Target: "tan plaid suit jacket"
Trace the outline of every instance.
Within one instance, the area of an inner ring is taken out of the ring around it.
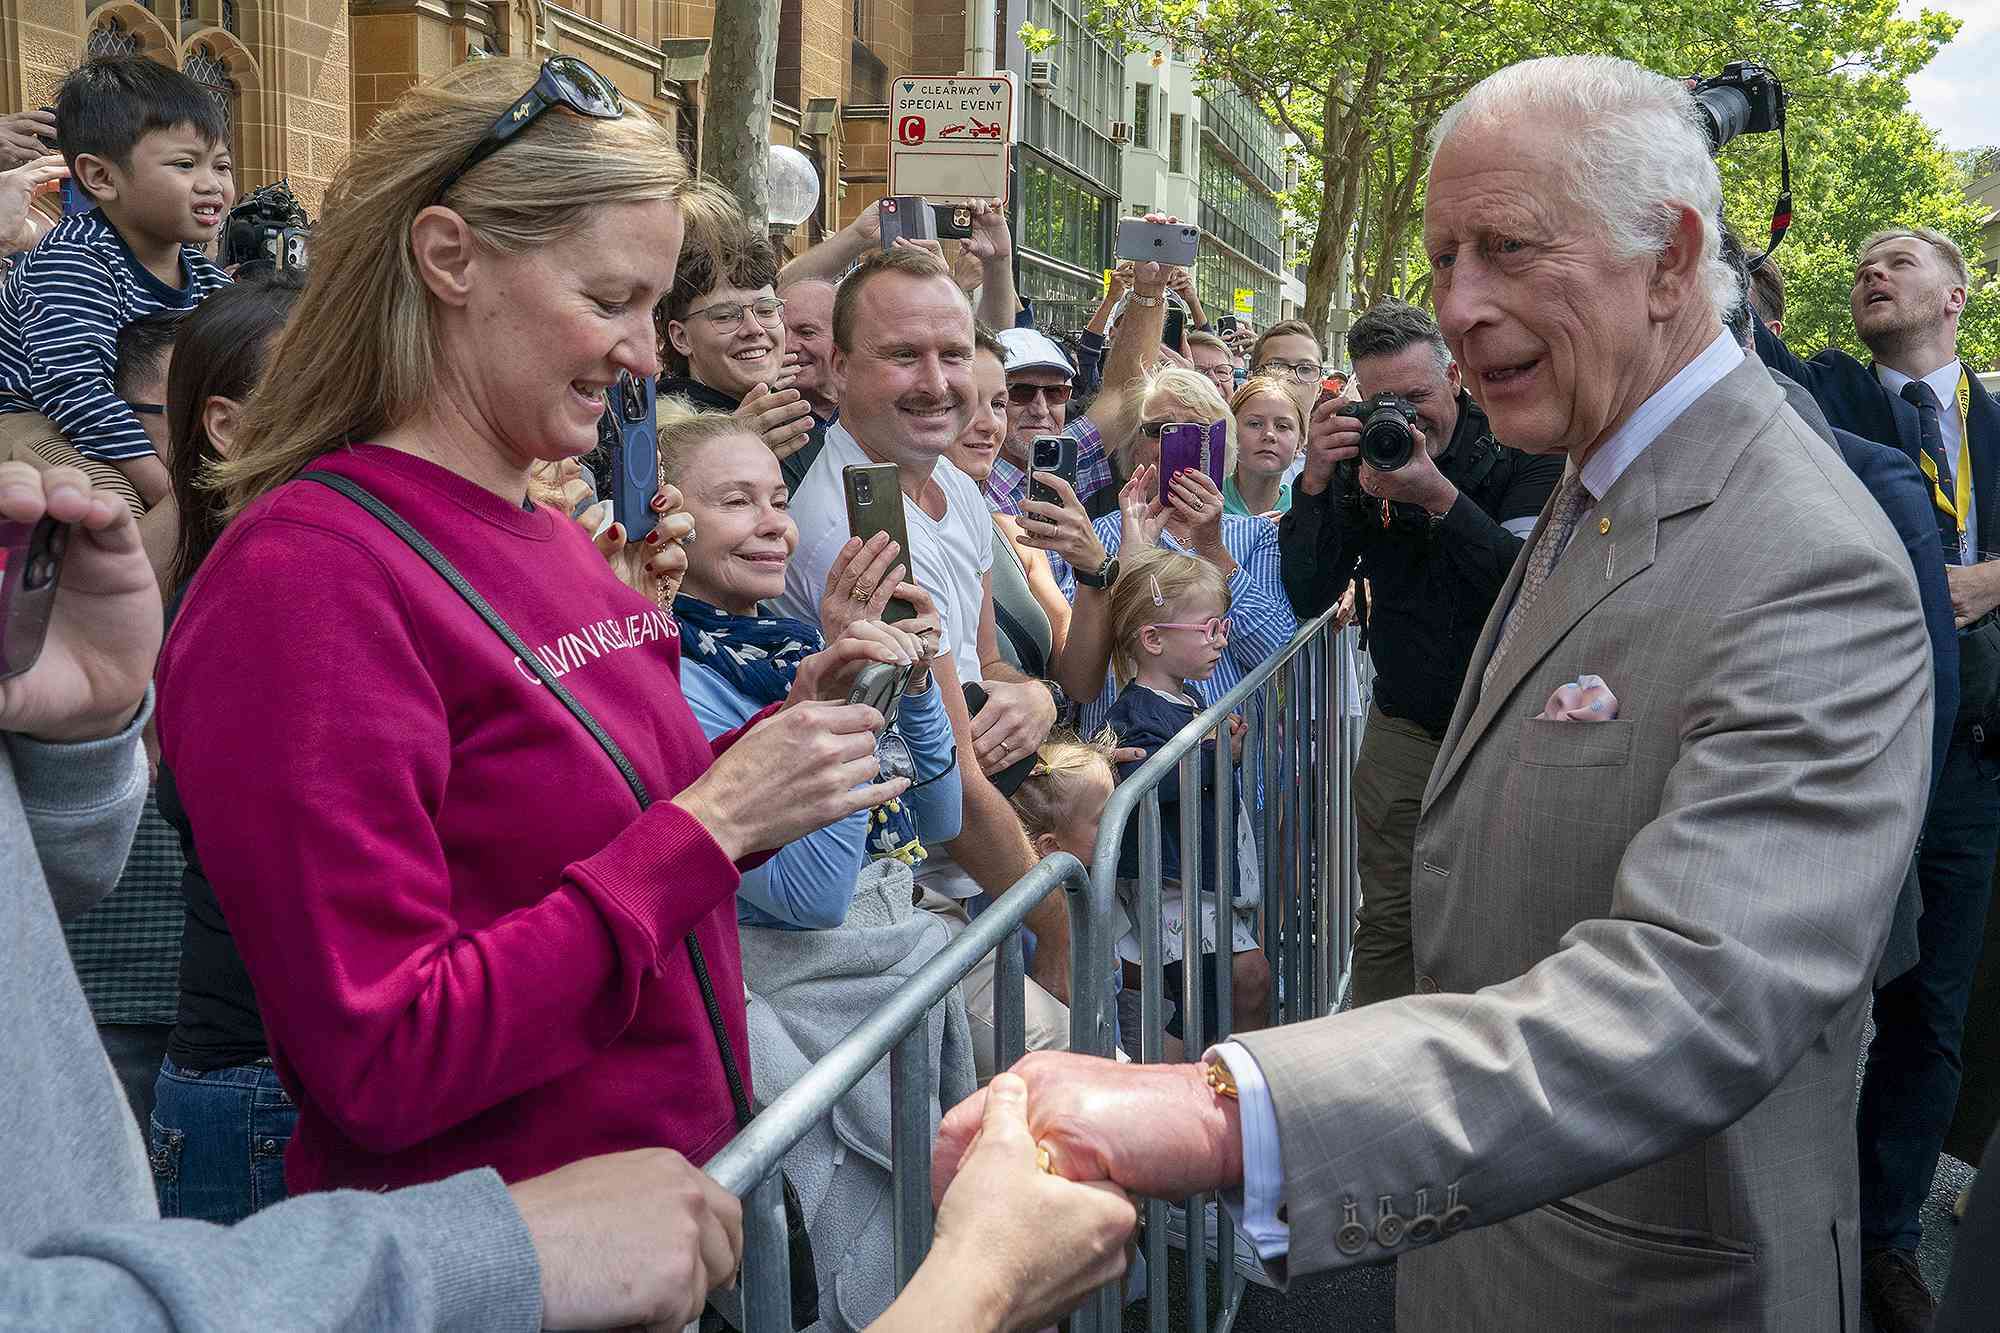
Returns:
[[[1495,606],[1429,784],[1414,857],[1412,921],[1420,994],[1325,1020],[1243,1036],[1271,1087],[1279,1122],[1293,1273],[1399,1256],[1398,1323],[1402,1330],[1855,1330],[1858,1326],[1854,1073],[1869,983],[1920,823],[1929,759],[1929,650],[1912,571],[1890,524],[1837,457],[1811,436],[1755,359],[1745,359],[1643,452],[1585,520],[1483,693],[1479,680],[1521,576],[1520,562]],[[1583,671],[1602,676],[1621,701],[1608,724],[1533,721],[1550,693]]]

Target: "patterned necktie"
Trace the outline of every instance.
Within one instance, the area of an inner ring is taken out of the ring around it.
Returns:
[[[1482,674],[1482,691],[1488,685],[1500,660],[1523,624],[1571,538],[1581,516],[1594,499],[1582,483],[1580,473],[1570,472],[1557,492],[1551,513],[1532,552],[1514,603],[1499,640]]]
[[[1919,421],[1919,439],[1921,451],[1934,468],[1934,497],[1951,494],[1954,481],[1952,467],[1943,445],[1941,425],[1941,408],[1934,390],[1922,380],[1910,380],[1900,390],[1901,397],[1917,409]],[[1939,507],[1936,514],[1943,551],[1947,563],[1958,564],[1961,556],[1959,527],[1953,516]]]

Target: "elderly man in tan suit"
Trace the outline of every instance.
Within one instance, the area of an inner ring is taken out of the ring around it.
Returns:
[[[1721,328],[1735,285],[1717,257],[1720,186],[1686,94],[1677,83],[1606,57],[1532,61],[1489,77],[1443,120],[1431,167],[1424,227],[1439,323],[1499,437],[1534,452],[1566,452],[1570,467],[1496,604],[1427,789],[1411,888],[1419,995],[1226,1042],[1199,1065],[1123,1070],[1077,1056],[1030,1057],[1031,1119],[1057,1171],[1168,1198],[1224,1189],[1258,1250],[1297,1273],[1399,1257],[1398,1324],[1404,1330],[1830,1330],[1858,1328],[1853,1092],[1869,983],[1923,812],[1929,752],[1929,651],[1912,569],[1882,512]],[[960,1108],[945,1125],[937,1179],[947,1181],[978,1109]],[[1320,412],[1311,447],[1348,457],[1354,440]]]

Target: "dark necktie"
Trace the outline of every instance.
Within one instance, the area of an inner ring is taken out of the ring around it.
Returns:
[[[1949,497],[1955,495],[1953,470],[1944,448],[1941,426],[1941,408],[1935,392],[1923,380],[1910,380],[1900,390],[1901,397],[1917,410],[1919,421],[1919,442],[1922,453],[1930,462],[1934,471],[1934,496]],[[1939,505],[1937,509],[1937,518],[1944,557],[1948,565],[1960,562],[1959,523]]]

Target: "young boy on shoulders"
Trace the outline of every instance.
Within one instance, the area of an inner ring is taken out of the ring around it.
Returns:
[[[57,140],[77,188],[96,206],[62,219],[36,249],[21,257],[0,293],[0,412],[41,412],[86,456],[117,467],[151,506],[169,492],[168,474],[137,416],[113,389],[118,336],[126,324],[161,310],[187,310],[229,279],[200,249],[217,236],[236,194],[225,116],[209,92],[180,72],[140,56],[88,61],[65,79],[56,103]]]

